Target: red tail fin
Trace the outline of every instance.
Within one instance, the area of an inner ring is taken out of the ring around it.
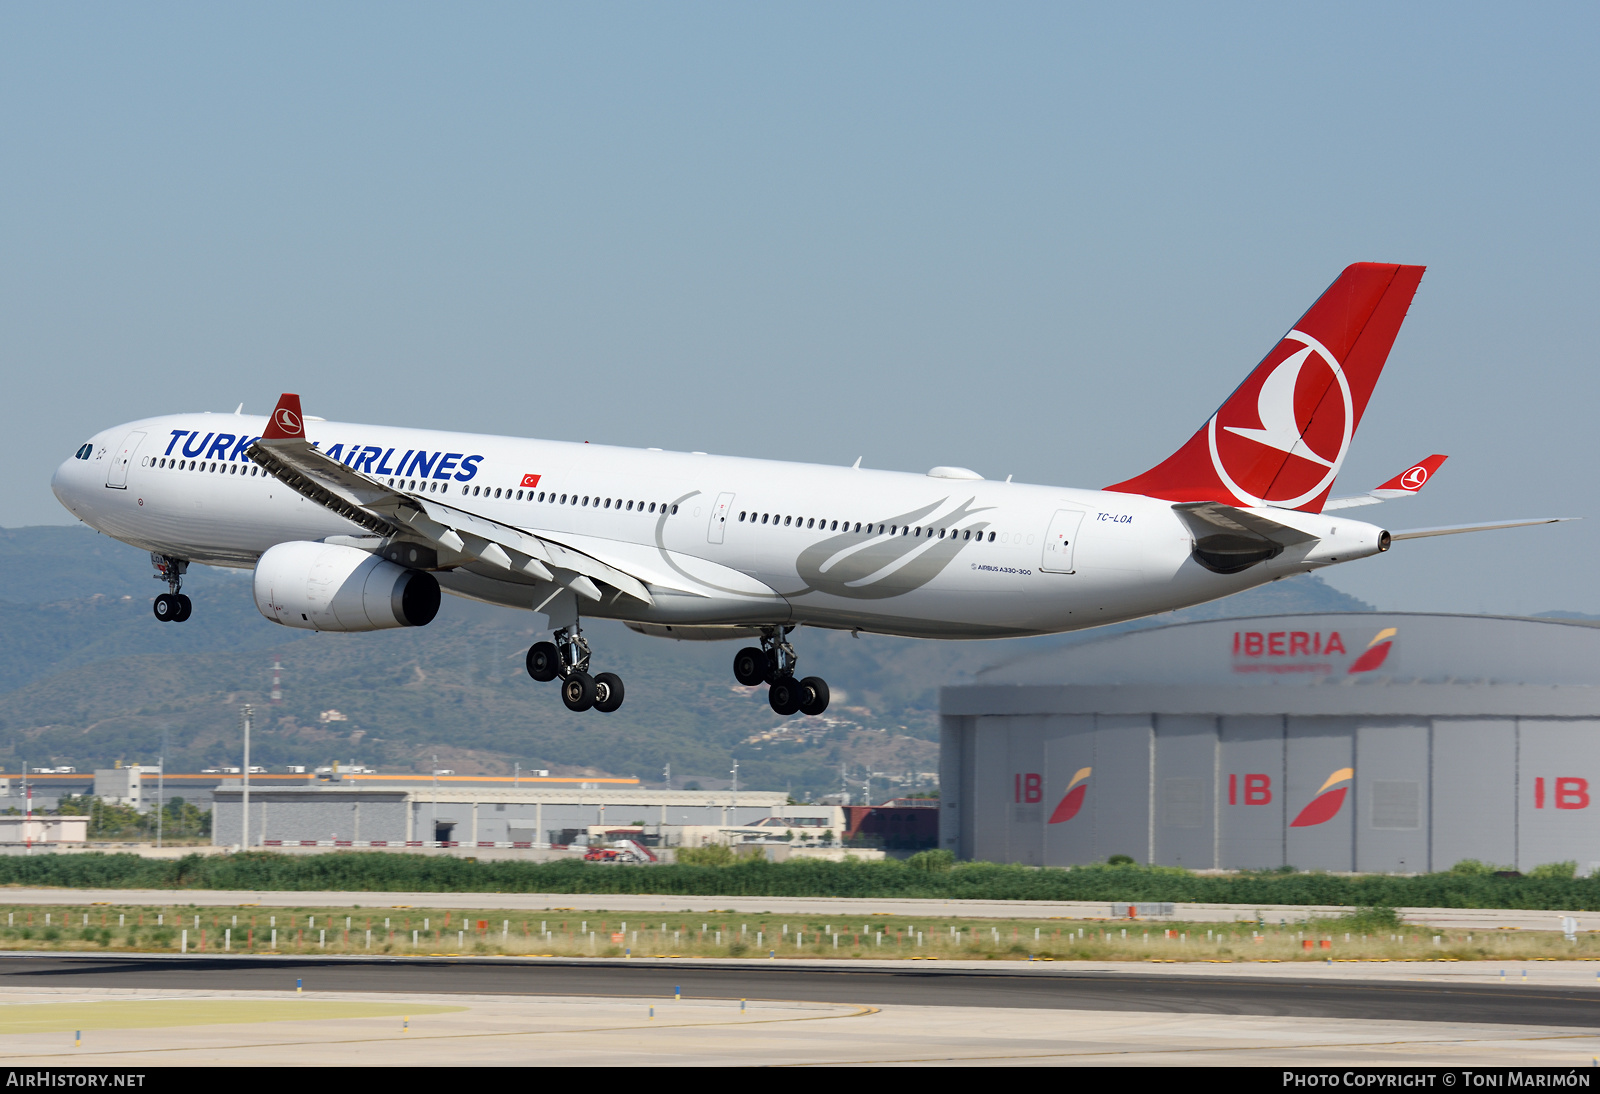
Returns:
[[[305,435],[299,395],[284,392],[275,408],[262,435],[262,439],[268,440],[292,438],[302,439]]]
[[[1167,460],[1138,477],[1105,488],[1175,501],[1217,501],[1246,506],[1274,506],[1319,512],[1337,475],[1425,268],[1362,262],[1349,266],[1198,432]]]

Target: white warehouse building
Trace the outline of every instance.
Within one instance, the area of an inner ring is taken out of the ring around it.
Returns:
[[[1425,872],[1469,858],[1519,868],[1571,859],[1586,873],[1600,871],[1600,627],[1579,621],[1433,614],[1342,613],[1213,620],[1118,633],[1031,655],[979,672],[974,683],[942,690],[941,846],[964,858],[1043,865],[1089,864],[1122,853],[1144,862],[1199,868],[1297,867],[1344,871]]]

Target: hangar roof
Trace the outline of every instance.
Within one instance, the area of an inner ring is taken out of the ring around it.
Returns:
[[[1580,621],[1423,613],[1362,612],[1276,615],[1184,623],[1115,634],[1027,655],[980,671],[971,685],[943,689],[940,708],[947,714],[1050,712],[1153,712],[1385,714],[1504,714],[1600,716],[1600,626]]]

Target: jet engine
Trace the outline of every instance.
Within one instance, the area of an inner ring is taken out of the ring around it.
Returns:
[[[275,545],[261,556],[254,571],[253,593],[258,610],[271,621],[302,629],[351,632],[426,625],[436,616],[441,600],[440,587],[431,573],[409,569],[357,548],[321,542],[293,541]]]

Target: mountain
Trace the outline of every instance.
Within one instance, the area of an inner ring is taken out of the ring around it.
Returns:
[[[257,706],[251,761],[272,767],[352,759],[382,769],[428,771],[437,763],[463,773],[511,773],[514,764],[559,774],[636,775],[657,785],[670,762],[676,785],[726,786],[736,757],[741,787],[811,795],[839,789],[842,767],[854,782],[877,772],[874,795],[919,784],[917,773],[937,770],[937,687],[970,678],[974,670],[1028,649],[1092,639],[1112,631],[1196,619],[1290,611],[1372,610],[1312,576],[1288,579],[1217,602],[1131,624],[1062,636],[994,642],[931,642],[806,629],[794,635],[803,671],[828,678],[835,700],[824,718],[778,718],[766,707],[765,690],[740,687],[730,673],[736,643],[678,642],[647,638],[605,621],[586,626],[598,670],[618,671],[627,684],[627,702],[613,715],[571,714],[553,687],[527,678],[522,655],[543,629],[544,616],[497,609],[447,596],[437,619],[426,628],[349,635],[293,631],[268,622],[253,607],[249,573],[197,568],[184,583],[196,609],[186,624],[158,624],[149,607],[160,590],[145,554],[80,526],[0,529],[0,762],[10,771],[19,765],[92,767],[156,758],[166,735],[170,771],[238,761],[240,705]],[[274,662],[282,665],[282,703],[270,703]]]

